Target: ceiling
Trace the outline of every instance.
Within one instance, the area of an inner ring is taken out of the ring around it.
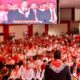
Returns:
[[[79,8],[80,8],[80,0],[59,0],[60,4],[59,2],[61,8],[70,8],[68,7],[72,8],[70,7]]]

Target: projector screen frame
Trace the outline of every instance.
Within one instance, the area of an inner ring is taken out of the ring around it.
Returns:
[[[58,24],[60,21],[60,11],[59,0],[56,0],[56,11],[57,19],[56,23],[38,23],[34,21],[32,21],[28,23],[27,24],[28,20],[27,22],[23,21],[22,23],[7,23],[9,22],[5,23],[0,23],[0,25],[4,25],[2,24],[9,25],[16,25],[20,24],[18,25],[22,24],[20,25],[31,24]]]

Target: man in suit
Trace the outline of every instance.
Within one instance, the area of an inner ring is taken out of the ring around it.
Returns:
[[[36,3],[32,3],[31,6],[32,11],[33,10],[35,18],[36,23],[40,22],[39,21],[37,16],[38,6]]]
[[[14,10],[13,14],[12,12],[13,15],[11,16],[15,15],[14,16],[11,21],[12,23],[16,20],[22,20],[20,21],[29,20],[34,20],[35,19],[34,14],[32,9],[30,9],[28,4],[26,0],[23,0],[21,4],[21,7],[16,10]],[[9,14],[9,13],[8,12],[8,14]],[[8,17],[9,17],[9,16],[8,15]]]
[[[48,24],[49,23],[50,17],[51,15],[46,3],[42,3],[41,5],[40,3],[40,7],[38,11],[37,10],[37,14],[38,20],[41,22],[39,23]]]
[[[51,16],[50,17],[50,21],[49,19],[50,23],[57,23],[57,17],[56,13],[57,15],[56,10],[56,3],[50,2],[49,5],[49,9]]]
[[[11,24],[14,19],[15,14],[14,13],[15,10],[13,8],[13,4],[11,3],[10,2],[7,6],[8,12],[7,17],[8,15],[8,22],[6,23]]]

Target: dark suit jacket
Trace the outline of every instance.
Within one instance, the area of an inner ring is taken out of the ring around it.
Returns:
[[[8,15],[8,22],[7,23],[11,24],[15,17],[14,11],[12,10],[9,11],[7,17]]]
[[[42,10],[37,10],[37,16],[38,20],[42,21],[42,23],[43,23],[46,24],[44,23],[48,24],[50,19],[51,15],[49,10],[41,11]]]
[[[9,11],[8,14],[8,23],[12,23],[13,20],[35,20],[35,17],[32,9],[30,9],[30,13],[27,18],[24,14],[21,13],[17,10],[13,11]]]
[[[45,75],[45,80],[71,80],[70,72],[69,71],[69,67],[65,65],[62,66],[62,68],[56,69],[52,68],[51,65],[47,65],[46,67],[44,77]],[[60,71],[60,69],[61,69],[61,70]]]

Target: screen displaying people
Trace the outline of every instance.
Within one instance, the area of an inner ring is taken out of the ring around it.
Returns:
[[[32,23],[30,24],[35,23],[39,23],[44,24],[55,23],[53,24],[57,23],[57,18],[58,20],[57,15],[57,0],[17,0],[19,1],[13,0],[11,0],[7,1],[9,0],[4,1],[0,0],[0,24],[23,24],[27,23],[25,24]]]

